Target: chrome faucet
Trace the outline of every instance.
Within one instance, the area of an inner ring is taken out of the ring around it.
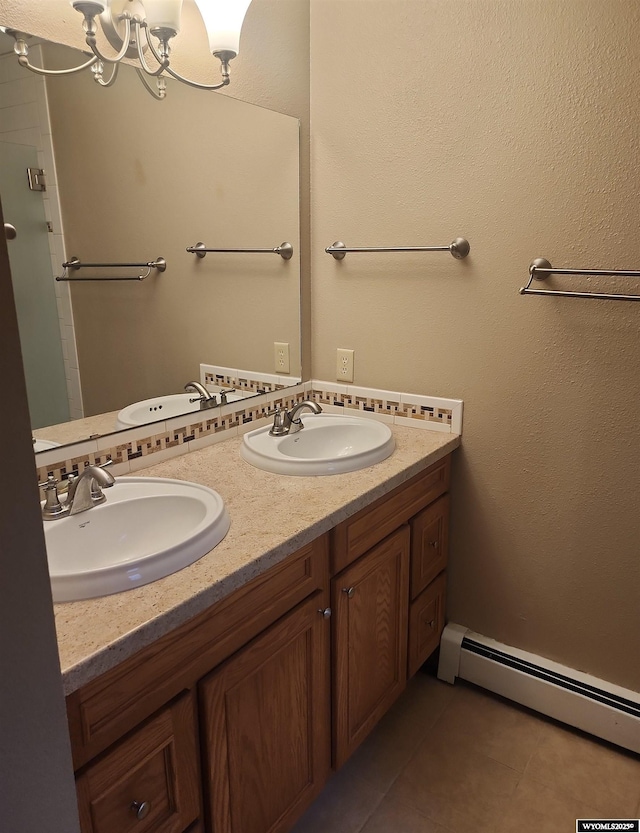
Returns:
[[[320,414],[323,410],[318,404],[310,400],[303,400],[293,406],[290,410],[277,408],[274,413],[274,420],[273,425],[269,432],[270,436],[282,436],[295,433],[299,431],[304,427],[300,415],[303,410],[308,410],[315,414]]]
[[[186,384],[184,388],[185,392],[195,391],[200,395],[190,400],[190,402],[200,401],[200,410],[203,410],[214,407],[218,405],[217,399],[215,394],[211,394],[202,384],[196,381],[191,381]]]
[[[114,486],[115,478],[106,470],[97,466],[89,465],[72,481],[69,487],[66,505],[69,515],[74,515],[92,508],[106,501],[106,497],[102,492],[102,488]]]
[[[77,477],[70,475],[68,479],[61,483],[50,474],[46,482],[38,484],[44,489],[44,504],[42,508],[42,514],[43,520],[53,520],[82,512],[106,501],[106,497],[102,492],[102,488],[113,486],[115,481],[112,475],[103,469],[113,462],[109,460],[100,466],[88,465]],[[66,500],[59,500],[66,495]]]

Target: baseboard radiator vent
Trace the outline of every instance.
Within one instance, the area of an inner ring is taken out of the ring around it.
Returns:
[[[446,626],[441,639],[438,678],[453,684],[457,676],[548,716],[640,754],[640,693],[628,690],[530,653],[500,643],[451,622]]]

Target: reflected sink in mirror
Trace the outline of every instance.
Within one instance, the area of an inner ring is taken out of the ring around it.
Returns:
[[[41,439],[33,439],[33,448],[34,452],[38,452],[47,450],[52,448],[59,447],[60,443],[52,441]]]
[[[269,434],[270,426],[255,430],[244,435],[241,450],[242,458],[257,468],[279,474],[305,476],[338,474],[359,470],[380,462],[392,454],[395,447],[394,437],[388,425],[368,418],[327,414],[316,414],[302,415],[303,430],[275,438]]]
[[[156,397],[133,403],[120,411],[117,415],[116,430],[124,429],[143,425],[153,422],[171,418],[200,410],[200,400],[195,393],[183,393]],[[232,402],[244,398],[241,394],[233,393],[226,393],[227,402]],[[219,404],[219,395],[216,396]]]
[[[45,540],[54,602],[74,601],[108,595],[150,583],[180,570],[207,554],[225,537],[230,525],[230,520],[221,496],[213,490],[195,483],[169,479],[124,476],[116,479],[113,487],[108,490],[105,503],[74,515],[44,522]]]

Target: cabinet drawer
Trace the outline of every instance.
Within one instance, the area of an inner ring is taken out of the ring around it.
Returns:
[[[412,677],[438,646],[445,622],[446,584],[446,576],[443,572],[436,578],[410,606],[409,621],[408,676]]]
[[[449,496],[445,495],[422,511],[411,520],[411,598],[415,599],[447,565],[448,551]]]
[[[332,574],[337,573],[382,540],[423,508],[448,490],[450,478],[450,454],[415,477],[340,524],[332,532]]]
[[[182,833],[200,814],[198,746],[194,703],[192,694],[186,694],[164,709],[80,774],[76,779],[82,833]]]
[[[67,709],[72,745],[74,767],[78,769],[160,707],[228,657],[298,603],[328,583],[327,536],[322,536],[204,612],[154,642],[113,669],[67,697]]]

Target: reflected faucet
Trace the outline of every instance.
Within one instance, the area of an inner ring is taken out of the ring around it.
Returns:
[[[196,381],[191,381],[186,384],[184,388],[186,392],[194,391],[198,393],[199,396],[190,400],[190,402],[200,401],[200,410],[216,407],[218,404],[217,399],[215,394],[211,394],[202,384]]]
[[[303,410],[308,410],[315,414],[320,414],[322,410],[321,406],[311,400],[304,400],[292,406],[291,410],[276,408],[274,415],[274,422],[272,427],[268,433],[272,436],[282,436],[295,433],[299,431],[304,427],[300,415]]]

